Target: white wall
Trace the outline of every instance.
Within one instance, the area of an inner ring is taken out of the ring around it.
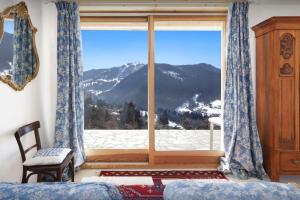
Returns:
[[[57,13],[56,8],[54,3],[42,3],[41,7],[42,17],[41,32],[42,48],[40,51],[41,66],[39,74],[41,78],[39,85],[39,91],[41,95],[38,96],[40,104],[41,109],[40,114],[40,120],[43,122],[42,125],[45,131],[45,134],[40,134],[40,136],[44,138],[45,146],[53,146],[54,139],[55,121],[56,104],[57,78],[57,19]]]
[[[36,40],[37,48],[40,60],[40,70],[37,78],[28,84],[23,91],[17,92],[1,82],[0,83],[0,181],[20,181],[22,172],[21,163],[21,158],[17,144],[14,137],[14,133],[18,127],[37,120],[41,121],[42,128],[40,133],[41,141],[43,146],[51,146],[53,142],[53,136],[55,115],[56,95],[56,10],[53,3],[44,4],[37,0],[26,0],[30,16],[34,26],[38,29]],[[0,5],[0,12],[7,7],[19,1],[1,0]],[[33,137],[29,136],[24,142],[29,146],[33,141]]]
[[[254,77],[254,84],[255,82],[255,65],[256,59],[255,61],[256,56],[255,51],[255,35],[251,28],[252,27],[265,20],[273,16],[300,16],[300,1],[293,1],[285,0],[278,1],[266,0],[259,0],[262,2],[260,3],[254,3],[250,4],[249,12],[250,42],[251,60]]]

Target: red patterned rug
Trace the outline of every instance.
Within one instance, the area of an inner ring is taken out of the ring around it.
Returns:
[[[151,176],[154,184],[152,185],[122,185],[118,186],[118,188],[123,197],[124,200],[163,200],[163,193],[165,186],[162,182],[162,179],[220,179],[227,180],[223,173],[216,171],[195,171],[191,170],[187,171],[177,170],[173,170],[171,171],[101,171],[99,176],[133,176],[131,177],[138,176]]]

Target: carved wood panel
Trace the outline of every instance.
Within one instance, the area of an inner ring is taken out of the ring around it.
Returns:
[[[279,89],[280,89],[279,111],[280,118],[279,119],[280,126],[280,130],[278,130],[279,135],[278,136],[278,147],[281,149],[286,149],[290,150],[295,148],[295,95],[294,78],[292,77],[286,77],[281,79],[279,83],[280,85]]]
[[[291,31],[287,32],[284,30],[283,30],[279,32],[280,37],[279,38],[280,59],[279,66],[279,75],[282,76],[294,76],[295,54],[295,44],[296,40],[294,36],[295,32]]]
[[[293,75],[293,71],[294,71],[292,66],[288,63],[284,63],[280,69],[280,75]]]
[[[292,55],[293,57],[294,51],[294,46],[295,40],[294,36],[290,33],[285,33],[281,36],[280,41],[280,55],[285,59],[290,59]]]

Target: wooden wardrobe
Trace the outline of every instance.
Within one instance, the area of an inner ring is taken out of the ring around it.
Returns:
[[[300,99],[299,94],[300,52],[300,17],[273,17],[251,28],[255,31],[256,41],[256,99],[257,125],[263,150],[264,166],[272,181],[278,181],[280,175],[300,175],[300,152],[299,121],[299,103]]]

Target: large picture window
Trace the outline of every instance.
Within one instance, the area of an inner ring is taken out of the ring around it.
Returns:
[[[201,156],[208,156],[217,157],[222,155],[221,137],[222,133],[220,123],[211,123],[222,119],[222,74],[224,66],[224,53],[225,17],[163,17],[151,16],[149,17],[92,17],[83,17],[82,24],[82,33],[84,72],[85,111],[85,131],[84,136],[88,159],[90,154],[94,161],[105,161],[105,156],[110,155],[109,160],[120,161],[142,161],[151,164],[159,164],[176,163],[183,156],[196,156],[195,163],[201,162]],[[118,159],[122,154],[126,155],[126,159]],[[116,159],[112,157],[117,154]]]

